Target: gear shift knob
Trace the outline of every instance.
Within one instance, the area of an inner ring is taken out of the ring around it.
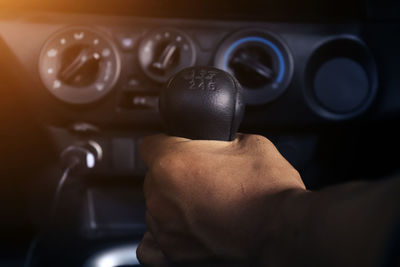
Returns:
[[[181,71],[171,78],[160,95],[160,112],[166,124],[167,130],[169,135],[198,140],[210,140],[231,141],[236,138],[236,134],[244,114],[244,106],[242,94],[242,88],[235,78],[226,72],[212,67],[191,67]]]

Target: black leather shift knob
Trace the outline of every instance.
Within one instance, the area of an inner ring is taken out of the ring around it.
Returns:
[[[235,78],[226,72],[212,67],[191,67],[181,71],[169,80],[160,96],[160,112],[166,124],[169,135],[198,140],[212,140],[231,141],[236,138],[236,134],[244,114],[244,105],[242,95],[242,88]]]

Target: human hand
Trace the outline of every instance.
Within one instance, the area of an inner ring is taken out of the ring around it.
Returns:
[[[163,135],[158,135],[144,139],[141,149],[142,156],[149,168],[144,184],[144,192],[146,200],[148,230],[137,251],[138,257],[142,264],[153,266],[166,266],[168,262],[179,264],[207,263],[214,262],[233,262],[248,267],[265,247],[265,242],[273,243],[276,238],[273,233],[281,227],[279,222],[280,210],[286,200],[300,192],[305,192],[305,187],[298,173],[283,157],[269,140],[261,136],[251,135],[239,135],[234,142],[206,141],[196,141]]]

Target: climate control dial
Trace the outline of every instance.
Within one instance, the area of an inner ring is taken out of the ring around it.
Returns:
[[[121,64],[119,54],[112,41],[102,34],[96,31],[83,27],[76,27],[65,29],[51,37],[43,47],[39,62],[39,70],[42,81],[52,95],[66,103],[73,104],[86,104],[94,102],[100,99],[112,90],[118,79],[120,72]]]
[[[259,105],[266,104],[274,100],[283,94],[288,87],[291,81],[293,72],[293,62],[291,54],[284,42],[274,34],[261,29],[249,29],[237,32],[225,39],[220,46],[216,54],[215,61],[215,65],[219,68],[231,73],[240,82],[244,89],[244,98],[247,105]]]
[[[143,71],[144,71],[147,76],[155,81],[162,83],[167,81],[172,76],[181,70],[185,68],[193,66],[195,64],[196,56],[196,51],[193,43],[189,36],[179,30],[171,28],[161,28],[149,33],[141,42],[139,49],[139,61]]]

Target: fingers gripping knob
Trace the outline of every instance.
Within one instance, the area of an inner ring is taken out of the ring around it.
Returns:
[[[171,78],[160,95],[160,112],[166,124],[167,130],[169,135],[198,140],[211,140],[230,141],[234,140],[244,114],[244,108],[242,88],[236,79],[226,72],[216,68],[210,67],[191,67],[181,71]]]

